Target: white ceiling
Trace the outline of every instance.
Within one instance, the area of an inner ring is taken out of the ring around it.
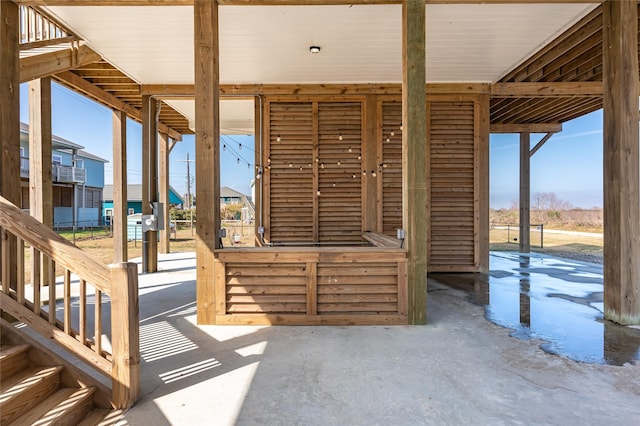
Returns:
[[[243,99],[228,99],[221,99],[220,116],[220,130],[222,134],[233,135],[250,135],[254,133],[254,101]],[[165,100],[165,102],[180,113],[189,118],[189,126],[191,130],[195,131],[195,104],[193,100]]]
[[[360,5],[351,6],[220,6],[220,80],[222,84],[335,83],[385,83],[401,81],[401,5]],[[516,66],[593,9],[597,4],[490,4],[460,5],[427,5],[427,82],[495,82]],[[140,84],[194,84],[193,25],[192,7],[128,7],[48,7],[50,11],[106,59]],[[175,106],[193,120],[193,106],[187,108],[188,101],[176,101]],[[315,55],[308,52],[311,45],[321,46],[321,52]],[[241,120],[248,110],[244,110],[240,116],[229,118]]]

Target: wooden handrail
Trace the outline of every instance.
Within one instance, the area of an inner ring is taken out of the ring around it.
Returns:
[[[66,269],[72,270],[82,278],[90,280],[98,289],[107,294],[111,294],[110,284],[111,280],[109,268],[91,257],[55,232],[34,218],[28,215],[0,195],[0,227],[28,242],[44,254]]]
[[[3,236],[11,234],[17,237],[21,248],[23,240],[31,245],[32,255],[32,270],[33,301],[26,301],[24,295],[24,270],[18,266],[19,281],[14,292],[9,284],[9,257],[18,255],[18,265],[22,263],[20,253],[12,253],[2,237],[2,285],[0,295],[2,310],[28,325],[35,331],[68,350],[107,376],[111,375],[112,387],[111,401],[114,408],[128,408],[138,399],[140,385],[138,282],[137,265],[133,263],[121,263],[107,266],[97,261],[34,218],[25,213],[0,195],[0,226]],[[102,334],[100,325],[102,313],[99,301],[102,293],[110,296],[111,310],[111,333],[112,353],[108,354],[102,348]],[[70,297],[71,271],[79,277],[80,287],[80,332],[71,329]],[[86,287],[88,283],[96,289],[95,335],[92,342],[86,335]],[[55,264],[64,268],[64,320],[59,321],[50,306],[55,306]],[[49,282],[49,306],[46,320],[41,311],[40,290],[40,254],[47,258]]]

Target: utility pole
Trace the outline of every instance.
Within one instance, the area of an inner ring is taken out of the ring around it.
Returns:
[[[187,187],[188,209],[192,209],[193,206],[191,192],[191,183],[190,164],[191,162],[195,162],[195,160],[190,160],[189,157],[189,153],[187,152],[186,160],[176,160],[179,162],[185,162],[187,165]]]

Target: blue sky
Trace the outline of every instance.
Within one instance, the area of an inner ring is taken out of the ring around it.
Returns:
[[[568,201],[574,206],[588,208],[602,206],[603,174],[603,155],[602,110],[600,110],[563,124],[563,130],[550,138],[545,144],[531,159],[531,194],[538,192],[554,192],[562,199]],[[491,207],[496,208],[510,207],[519,197],[519,134],[492,134],[490,140],[490,189]],[[531,147],[541,140],[544,134],[531,134]]]
[[[561,198],[568,201],[575,206],[589,208],[602,205],[602,110],[564,124],[563,131],[553,136],[531,159],[531,192],[554,192]],[[84,146],[86,150],[109,161],[105,167],[106,183],[112,183],[112,125],[111,110],[54,83],[52,89],[53,118],[52,123],[54,134]],[[497,208],[508,207],[518,199],[519,177],[519,135],[490,135],[490,179],[491,207]],[[253,177],[254,139],[248,136],[223,136],[222,143],[226,148],[221,151],[221,185],[230,187],[248,195],[252,194],[250,184]],[[185,135],[170,154],[170,184],[181,194],[186,194],[187,164],[178,160],[186,160],[187,151],[191,159],[195,159],[195,144],[193,135]],[[141,125],[129,119],[127,125],[127,158],[129,183],[141,183]],[[21,121],[28,122],[27,84],[22,84],[21,89]],[[532,146],[540,140],[543,135],[532,135]],[[195,169],[192,162],[191,174],[195,179]]]

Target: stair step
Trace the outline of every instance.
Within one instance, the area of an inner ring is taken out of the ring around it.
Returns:
[[[59,388],[60,384],[60,374],[62,367],[56,366],[54,367],[36,367],[28,368],[1,382],[0,385],[0,424],[7,424],[15,420],[27,412]]]
[[[123,414],[123,410],[95,409],[88,413],[84,419],[77,426],[112,426],[116,424]]]
[[[0,349],[0,370],[3,380],[6,380],[13,375],[29,366],[28,352],[31,346],[29,345],[15,345],[13,346],[2,346]]]
[[[61,424],[68,425],[76,424],[86,416],[92,406],[92,398],[95,388],[91,387],[87,388],[64,388],[59,390],[44,400],[24,416],[19,419],[20,424],[36,426],[55,425]]]

